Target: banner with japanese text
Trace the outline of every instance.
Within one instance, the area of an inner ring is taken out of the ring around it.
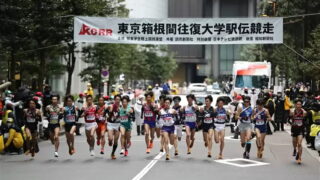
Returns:
[[[119,18],[97,17],[86,17],[78,16],[74,18],[74,42],[110,43],[143,44],[278,44],[283,43],[283,18],[269,18],[265,17],[261,18],[166,18],[162,19],[150,18]]]

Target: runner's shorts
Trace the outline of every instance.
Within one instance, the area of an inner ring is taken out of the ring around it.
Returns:
[[[96,122],[92,122],[90,123],[85,123],[85,128],[88,132],[89,131],[93,128],[97,128],[97,123]]]
[[[302,126],[303,127],[298,127],[292,126],[291,129],[291,135],[292,137],[296,137],[301,135],[304,136],[304,127]]]
[[[119,131],[120,125],[120,123],[108,123],[107,126],[108,131],[113,131],[114,130]]]
[[[248,130],[252,130],[252,124],[250,123],[240,123],[238,127],[240,132],[246,132]]]
[[[64,128],[65,126],[65,131],[69,133],[74,125],[75,127],[76,125],[76,123],[74,122],[70,123],[65,123]]]
[[[55,132],[53,131],[57,128],[60,128],[60,124],[59,123],[55,124],[51,124],[49,123],[48,127],[50,131],[51,132]]]
[[[210,129],[214,129],[214,124],[210,123],[212,124],[208,124],[204,123],[202,126],[203,132],[209,132]]]
[[[182,125],[175,125],[175,128],[174,133],[176,136],[181,138],[182,136],[182,129],[183,129]]]
[[[217,132],[225,130],[225,124],[216,124],[214,125],[215,127],[215,131],[217,131]]]
[[[170,133],[168,134],[173,134],[175,130],[175,126],[174,125],[172,126],[162,126],[162,131],[165,132]]]
[[[150,128],[155,128],[156,127],[156,123],[157,122],[153,121],[144,120],[144,124],[148,124]]]
[[[258,129],[259,129],[260,133],[267,133],[267,125],[265,124],[263,125],[255,125],[255,128]]]
[[[187,126],[192,130],[196,129],[196,122],[185,122],[186,127]]]
[[[28,128],[32,134],[36,132],[37,132],[37,123],[26,123],[25,127],[26,125],[26,128]]]
[[[97,132],[99,135],[102,131],[106,131],[106,123],[104,122],[98,122],[100,123],[96,123],[98,124]]]
[[[129,122],[120,123],[120,127],[126,128],[124,129],[127,131],[133,130],[132,129],[132,125],[131,121],[127,121]]]

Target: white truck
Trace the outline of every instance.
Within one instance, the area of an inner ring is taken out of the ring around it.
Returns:
[[[259,93],[262,88],[270,88],[271,84],[271,63],[266,61],[262,62],[237,61],[235,61],[233,65],[233,83],[232,92],[243,94],[243,91],[246,87],[249,91],[249,93],[251,93],[250,89],[256,89],[255,93]]]

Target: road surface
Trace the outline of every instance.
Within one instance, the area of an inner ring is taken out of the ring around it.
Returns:
[[[129,151],[129,157],[124,157],[120,156],[118,147],[116,160],[111,160],[110,157],[111,148],[107,146],[105,155],[100,155],[98,146],[95,148],[96,156],[92,158],[89,154],[89,149],[84,136],[76,136],[76,154],[69,157],[66,142],[64,136],[61,136],[61,141],[59,153],[59,158],[54,158],[54,148],[49,141],[40,142],[40,151],[35,158],[23,155],[0,155],[0,180],[14,180],[18,179],[29,180],[58,180],[63,179],[90,180],[113,179],[119,180],[136,179],[147,179],[158,180],[181,179],[189,180],[200,179],[223,179],[274,180],[281,179],[320,180],[320,161],[305,148],[303,152],[302,164],[297,166],[292,155],[291,136],[286,132],[277,132],[270,136],[267,136],[264,156],[261,160],[256,158],[256,147],[254,142],[252,148],[250,161],[245,161],[241,159],[243,150],[240,146],[239,140],[235,140],[227,137],[225,141],[225,145],[224,160],[215,160],[220,146],[214,144],[213,151],[213,158],[207,158],[207,153],[202,140],[202,132],[197,132],[196,137],[196,141],[191,155],[186,154],[185,138],[179,143],[180,155],[177,157],[173,157],[174,151],[172,147],[171,151],[172,157],[170,161],[166,161],[164,156],[159,151],[159,141],[154,142],[155,146],[150,154],[145,154],[145,145],[143,136],[138,136],[133,131],[132,146]],[[229,130],[231,129],[227,128],[227,136],[230,136]]]

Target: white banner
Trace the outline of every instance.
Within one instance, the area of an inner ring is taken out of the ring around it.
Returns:
[[[166,18],[162,19],[148,18],[116,18],[94,17],[74,17],[74,42],[116,43],[139,44],[278,44],[283,43],[283,18]]]

